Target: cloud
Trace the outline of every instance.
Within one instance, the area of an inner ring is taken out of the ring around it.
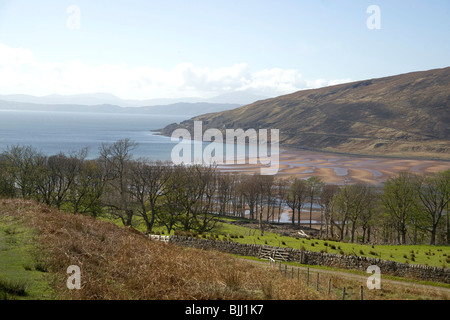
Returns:
[[[59,94],[71,94],[101,92],[108,92],[123,98],[136,99],[194,97],[210,97],[226,93],[238,91],[246,91],[266,96],[272,96],[290,93],[304,89],[320,87],[349,81],[349,79],[328,81],[322,79],[308,80],[304,79],[298,70],[276,68],[252,71],[247,63],[241,63],[226,67],[214,68],[197,66],[191,63],[181,63],[170,69],[165,69],[149,66],[130,66],[124,63],[116,64],[89,65],[80,60],[72,60],[66,63],[41,61],[30,50],[22,48],[13,48],[0,43],[0,89],[3,94],[12,93],[20,93],[36,95]]]

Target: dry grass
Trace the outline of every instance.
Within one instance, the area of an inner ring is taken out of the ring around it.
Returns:
[[[272,299],[279,300],[302,299],[323,299],[327,297],[305,286],[302,282],[285,279],[277,272],[217,252],[188,249],[150,240],[135,230],[120,228],[113,224],[83,216],[67,214],[30,201],[14,200],[2,200],[0,207],[0,214],[16,216],[36,231],[36,237],[39,247],[38,263],[45,265],[53,276],[53,284],[61,299],[118,300],[126,299],[187,300],[193,299],[206,300],[217,300]],[[78,265],[81,269],[81,280],[82,286],[80,290],[68,290],[66,284],[68,276],[66,270],[69,265]]]

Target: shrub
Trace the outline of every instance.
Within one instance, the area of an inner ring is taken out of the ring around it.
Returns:
[[[13,280],[0,278],[0,291],[2,291],[6,293],[15,295],[20,296],[25,296],[26,294],[26,290],[28,287],[28,283],[24,280]]]

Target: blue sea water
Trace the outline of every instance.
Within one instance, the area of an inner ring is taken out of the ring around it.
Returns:
[[[47,155],[52,155],[62,152],[67,153],[80,150],[87,146],[89,151],[89,158],[94,158],[98,156],[98,149],[102,143],[112,143],[119,140],[128,138],[138,143],[138,147],[133,152],[134,157],[145,157],[149,159],[166,161],[170,160],[172,148],[179,142],[173,142],[170,137],[161,136],[150,131],[160,129],[171,123],[177,123],[190,118],[190,116],[178,115],[158,115],[138,114],[63,112],[25,111],[0,110],[0,152],[4,151],[8,146],[18,145],[31,146]]]

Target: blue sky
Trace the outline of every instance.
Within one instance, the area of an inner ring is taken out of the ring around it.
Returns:
[[[450,2],[446,0],[369,0],[270,0],[208,0],[140,0],[50,1],[0,0],[0,94],[20,93],[37,95],[109,92],[123,98],[147,99],[192,96],[208,97],[234,91],[245,91],[268,96],[351,81],[450,66]],[[368,29],[367,20],[372,16],[366,10],[371,4],[380,7],[381,29]],[[79,15],[69,10],[72,5],[79,11]]]

